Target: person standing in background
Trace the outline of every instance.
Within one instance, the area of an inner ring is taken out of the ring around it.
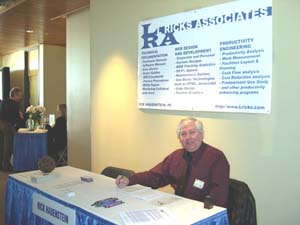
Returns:
[[[25,122],[24,121],[24,114],[20,110],[20,103],[23,99],[23,95],[22,90],[18,87],[13,87],[10,91],[9,95],[9,99],[3,100],[0,104],[0,163],[0,167],[5,171],[9,171],[13,169],[10,163],[10,159],[12,154],[13,148],[13,138],[15,133],[20,127],[24,127]]]

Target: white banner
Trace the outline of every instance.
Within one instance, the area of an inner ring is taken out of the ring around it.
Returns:
[[[75,225],[75,211],[72,209],[67,207],[41,195],[42,194],[33,193],[33,195],[32,210],[35,215],[39,216],[45,220],[57,225],[67,225],[65,224]]]
[[[178,110],[213,111],[255,113],[270,113],[271,106],[272,56],[272,0],[247,0],[245,1],[238,1],[150,20],[139,23],[138,81],[138,104],[139,108]]]

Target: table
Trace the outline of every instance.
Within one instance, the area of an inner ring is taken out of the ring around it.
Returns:
[[[47,142],[48,144],[48,138],[47,133],[35,133],[31,132],[33,133],[17,133],[14,135],[13,156],[13,167],[14,171],[25,171],[34,170],[38,169],[38,159],[46,155],[47,155],[48,151]]]
[[[114,179],[98,174],[68,166],[56,168],[54,171],[52,177],[47,180],[36,183],[31,182],[30,176],[38,176],[39,171],[35,171],[13,174],[8,177],[6,191],[6,225],[13,225],[29,224],[33,225],[38,224],[47,225],[51,223],[33,213],[33,209],[36,205],[36,196],[38,196],[39,200],[44,199],[48,201],[52,201],[74,212],[75,216],[75,225],[86,225],[123,224],[120,216],[120,212],[135,210],[144,210],[156,208],[161,208],[155,204],[156,200],[152,201],[146,201],[134,195],[126,189],[121,189],[116,187]],[[178,199],[174,202],[163,205],[176,217],[171,224],[178,225],[192,224],[199,225],[229,225],[226,209],[215,206],[209,210],[203,208],[203,203],[150,189],[147,190],[160,194],[163,197],[172,197]],[[124,204],[109,208],[97,207],[91,205],[98,200],[107,198],[109,197],[116,197],[124,202]],[[94,181],[89,183],[80,181],[80,176],[87,176],[92,177]],[[58,213],[51,213],[62,221],[66,221],[66,217]],[[60,223],[63,224],[73,224],[71,223]]]

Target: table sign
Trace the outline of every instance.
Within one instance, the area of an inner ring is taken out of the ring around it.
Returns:
[[[50,199],[40,194],[34,193],[33,192],[32,211],[35,215],[39,216],[45,220],[57,225],[67,225],[65,224],[75,225],[75,210],[69,208]]]

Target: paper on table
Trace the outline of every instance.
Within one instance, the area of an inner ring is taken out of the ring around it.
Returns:
[[[182,199],[175,196],[162,196],[161,198],[157,198],[157,199],[151,201],[151,204],[158,206],[162,206],[173,203],[179,200],[180,200]]]
[[[162,197],[164,194],[158,191],[153,190],[149,188],[150,189],[145,189],[138,191],[137,191],[130,193],[132,196],[142,199],[146,201],[151,201],[158,198]]]
[[[75,196],[76,194],[73,190],[69,189],[64,189],[59,191],[59,195],[63,197],[67,197],[70,198]]]
[[[19,173],[13,175],[17,177],[18,177],[18,178],[27,180],[31,180],[32,175],[33,176],[37,176],[42,175],[41,171],[31,171],[33,172]]]
[[[56,189],[60,189],[72,187],[80,184],[81,184],[85,183],[83,182],[79,179],[78,180],[74,180],[59,184],[58,184],[54,186],[52,186]]]
[[[137,184],[138,185],[125,186],[127,187],[122,188],[122,190],[124,190],[126,192],[131,193],[147,189],[150,189],[150,187],[148,187]]]
[[[161,208],[154,208],[156,209],[141,210],[129,211],[120,213],[120,216],[124,224],[129,225],[139,225],[137,224],[146,225],[161,225],[170,224],[174,220],[174,216],[167,209]]]

